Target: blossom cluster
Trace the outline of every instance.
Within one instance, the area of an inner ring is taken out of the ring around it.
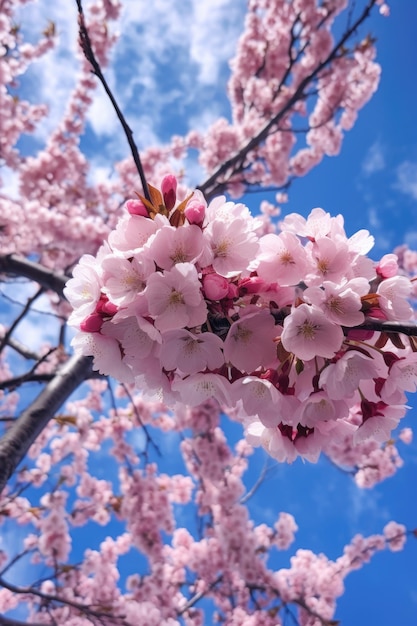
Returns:
[[[75,268],[64,292],[73,307],[69,322],[79,330],[71,343],[79,354],[94,356],[94,368],[126,384],[134,385],[148,396],[160,399],[173,408],[181,404],[196,406],[212,397],[243,423],[249,443],[262,446],[278,461],[293,461],[298,455],[315,462],[324,446],[351,435],[356,445],[368,439],[386,442],[406,410],[406,392],[415,390],[417,383],[417,358],[412,340],[406,346],[397,334],[364,329],[364,321],[404,321],[413,317],[408,298],[413,288],[410,279],[399,274],[396,255],[386,255],[376,264],[367,255],[374,241],[365,229],[348,238],[340,215],[334,218],[320,208],[313,209],[307,218],[291,213],[281,222],[279,233],[264,233],[261,220],[252,216],[246,206],[218,197],[207,203],[199,190],[177,200],[177,179],[171,175],[163,177],[160,190],[149,185],[149,200],[142,196],[126,202],[126,212],[95,257],[85,254]]]

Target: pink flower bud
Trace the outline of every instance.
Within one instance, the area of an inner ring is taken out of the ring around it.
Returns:
[[[185,216],[190,224],[194,224],[201,225],[204,219],[206,207],[203,202],[197,198],[192,198],[188,203],[186,207],[184,212]]]
[[[387,254],[382,257],[377,266],[376,269],[377,274],[383,278],[390,278],[398,274],[398,259],[397,255],[393,254]]]
[[[127,201],[126,200],[125,206],[128,211],[131,215],[137,215],[141,216],[148,217],[148,212],[146,208],[142,202],[138,199],[131,199]]]
[[[173,175],[168,175],[163,178],[161,185],[161,189],[164,200],[165,207],[169,212],[175,206],[176,200],[177,178]]]
[[[113,316],[117,312],[118,308],[116,305],[109,301],[105,294],[101,294],[100,298],[96,306],[96,313],[102,316]]]
[[[213,274],[208,274],[203,277],[203,286],[205,295],[208,299],[213,300],[220,300],[228,294],[229,286],[227,279],[215,273],[211,273]]]
[[[103,319],[100,314],[96,313],[92,313],[80,324],[80,329],[84,332],[99,332],[101,329],[103,323]]]
[[[238,288],[235,284],[231,283],[230,282],[228,286],[228,290],[227,297],[230,299],[234,299],[238,297],[239,293]]]
[[[261,278],[257,276],[253,276],[251,277],[247,277],[242,279],[239,283],[239,293],[242,295],[259,293],[261,291],[266,289],[266,285],[265,281]]]

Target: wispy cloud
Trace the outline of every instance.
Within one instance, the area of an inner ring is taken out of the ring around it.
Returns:
[[[172,134],[184,134],[193,126],[204,132],[216,116],[229,114],[228,103],[224,93],[229,73],[229,60],[233,55],[238,38],[242,30],[246,3],[237,3],[232,0],[213,0],[209,3],[193,0],[175,3],[170,0],[137,0],[124,3],[119,23],[110,27],[119,31],[120,35],[111,55],[111,64],[104,68],[104,73],[141,149],[166,142]],[[64,116],[69,96],[76,83],[80,68],[80,53],[78,48],[77,19],[75,3],[69,8],[63,3],[50,3],[43,0],[20,8],[19,20],[24,37],[35,42],[49,21],[53,21],[59,37],[56,48],[30,67],[28,73],[22,77],[22,96],[33,102],[46,103],[50,109],[48,115],[38,126],[34,134],[38,147],[44,145],[51,131],[57,127]],[[87,119],[90,138],[105,142],[106,150],[114,161],[125,157],[127,153],[126,144],[118,120],[99,84]],[[84,0],[87,14],[88,0]]]
[[[396,177],[395,188],[415,200],[417,200],[417,162],[414,162],[406,160],[399,165],[396,170]]]
[[[367,177],[375,173],[384,169],[386,164],[385,161],[384,147],[382,146],[381,142],[377,140],[370,147],[362,163],[362,171]]]
[[[202,83],[214,85],[218,80],[221,66],[227,63],[234,52],[237,38],[243,27],[243,4],[226,0],[213,0],[209,2],[201,2],[201,0],[193,0],[193,22],[191,32],[191,57],[199,67],[199,79]]]
[[[58,124],[64,113],[66,104],[76,81],[76,77],[79,67],[79,60],[77,56],[77,20],[75,3],[57,3],[35,2],[21,7],[17,14],[20,28],[28,42],[36,42],[49,22],[54,22],[58,38],[55,48],[42,57],[41,61],[31,64],[21,82],[22,86],[22,95],[34,103],[45,103],[49,107],[48,115],[38,124],[34,136],[43,144],[51,132]]]

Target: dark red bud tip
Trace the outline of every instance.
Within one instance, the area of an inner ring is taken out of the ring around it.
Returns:
[[[163,178],[161,185],[161,189],[166,209],[169,211],[174,208],[176,201],[177,178],[173,175],[168,175]]]
[[[103,318],[97,313],[93,313],[86,318],[80,325],[80,329],[84,332],[100,332],[103,322]]]

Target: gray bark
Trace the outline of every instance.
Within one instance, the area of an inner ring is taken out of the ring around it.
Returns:
[[[21,414],[6,432],[0,441],[0,493],[2,492],[8,480],[26,454],[31,445],[57,411],[82,382],[89,378],[92,373],[92,361],[91,357],[72,356],[57,372],[53,379],[48,383],[39,395]]]

